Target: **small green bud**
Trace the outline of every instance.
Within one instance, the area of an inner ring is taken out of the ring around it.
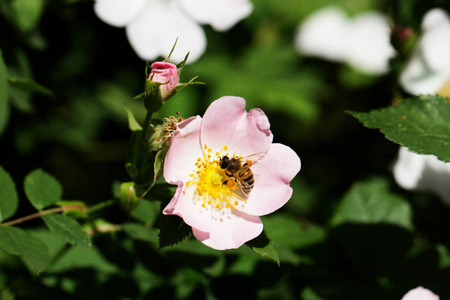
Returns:
[[[136,209],[139,204],[140,200],[140,198],[136,195],[135,184],[134,182],[125,182],[121,184],[120,189],[120,205],[123,210],[129,214],[130,214]]]

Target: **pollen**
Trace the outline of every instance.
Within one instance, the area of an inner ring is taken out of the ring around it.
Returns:
[[[224,169],[220,169],[220,154],[228,149],[227,145],[221,151],[215,152],[216,156],[212,157],[213,150],[204,145],[203,154],[203,158],[198,158],[194,164],[195,171],[189,175],[193,180],[186,182],[186,186],[195,185],[195,196],[194,200],[199,202],[203,208],[210,208],[212,212],[217,211],[221,212],[225,210],[234,210],[241,203],[245,203],[246,199],[242,198],[238,193],[239,189],[235,183],[235,181],[226,174]]]

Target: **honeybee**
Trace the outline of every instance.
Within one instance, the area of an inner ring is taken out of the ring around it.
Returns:
[[[225,155],[220,159],[219,164],[221,169],[225,169],[225,173],[228,177],[232,178],[225,181],[222,183],[228,185],[230,180],[236,182],[239,188],[246,197],[249,194],[253,188],[255,183],[253,173],[250,167],[255,163],[261,159],[266,153],[262,152],[243,157],[235,157],[237,156],[231,158]]]

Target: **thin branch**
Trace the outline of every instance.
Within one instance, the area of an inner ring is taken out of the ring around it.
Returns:
[[[18,224],[26,221],[46,215],[61,212],[67,210],[84,210],[86,209],[82,206],[76,205],[66,205],[68,206],[63,206],[51,209],[41,211],[10,221],[5,223],[1,223],[0,226],[9,226]]]

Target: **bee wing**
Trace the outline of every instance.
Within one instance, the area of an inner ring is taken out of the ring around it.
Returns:
[[[240,180],[236,180],[236,182],[241,192],[246,196],[248,196],[249,192],[246,191],[251,191],[252,187],[247,182]]]
[[[260,153],[256,153],[246,156],[245,156],[239,159],[243,162],[245,162],[249,160],[254,164],[262,160],[266,154],[268,152],[258,152]]]

